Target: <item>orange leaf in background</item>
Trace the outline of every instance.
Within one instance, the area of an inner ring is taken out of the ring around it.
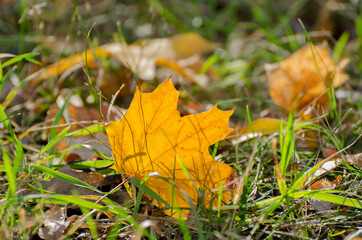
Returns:
[[[48,66],[48,67],[39,71],[34,74],[35,78],[33,83],[31,84],[35,85],[48,78],[50,78],[61,74],[67,70],[72,67],[77,66],[82,67],[80,66],[85,65],[85,52],[82,52],[69,57],[64,58],[57,62]],[[94,51],[90,50],[87,50],[87,63],[90,67],[94,65],[95,58],[102,58],[112,55],[108,52],[106,51],[101,47],[97,47]]]
[[[172,70],[181,76],[190,80],[202,86],[206,86],[207,80],[204,75],[199,74],[204,62],[200,55],[214,50],[218,47],[217,43],[210,42],[199,35],[195,33],[186,33],[172,36],[168,38],[146,39],[130,44],[115,42],[103,45],[92,50],[87,50],[87,61],[90,66],[94,65],[95,58],[100,58],[113,56],[127,68],[131,68],[134,73],[143,80],[153,80],[156,75],[156,66],[164,67]],[[61,74],[73,67],[80,67],[85,64],[85,51],[63,59],[33,74],[33,85],[37,85],[44,80]],[[215,74],[211,69],[208,73]]]
[[[185,72],[183,68],[178,65],[176,61],[170,60],[166,58],[159,58],[155,60],[156,65],[165,67],[171,69],[179,74],[183,77],[190,79],[193,81],[193,77],[189,75],[189,74]]]
[[[223,202],[227,203],[233,195],[233,191],[228,183],[235,175],[235,170],[223,163],[213,159],[209,152],[209,146],[227,136],[231,131],[229,127],[229,118],[234,111],[221,111],[216,106],[205,112],[181,117],[177,109],[177,101],[179,96],[170,79],[161,84],[151,93],[142,93],[137,89],[129,109],[120,121],[113,122],[106,126],[106,130],[115,161],[115,166],[118,171],[136,177],[141,180],[148,174],[156,173],[174,182],[174,198],[171,194],[172,186],[160,178],[154,175],[150,176],[146,184],[162,198],[172,206],[187,208],[191,207],[182,192],[186,193],[195,205],[198,197],[199,189],[205,189],[204,200],[208,207],[211,200],[213,208],[217,207],[217,193],[219,189],[220,181],[225,189],[222,195]],[[181,161],[188,171],[188,175],[183,171]],[[154,200],[155,205],[163,207],[163,205]],[[182,209],[181,214],[186,215],[188,211]],[[171,210],[167,209],[164,213],[171,214]],[[172,216],[179,217],[178,213]]]
[[[343,68],[348,64],[349,60],[347,59],[342,59],[338,66],[335,65],[329,53],[328,47],[320,46],[313,46],[313,53],[310,46],[306,46],[289,57],[285,60],[279,63],[277,68],[268,73],[269,87],[269,91],[272,98],[275,103],[288,109],[291,110],[296,100],[298,99],[295,109],[296,112],[300,112],[306,118],[311,118],[306,113],[306,108],[312,105],[313,101],[318,108],[322,108],[327,112],[329,107],[328,97],[326,93],[328,88],[333,85],[336,88],[342,84],[348,79],[348,75],[343,73]]]

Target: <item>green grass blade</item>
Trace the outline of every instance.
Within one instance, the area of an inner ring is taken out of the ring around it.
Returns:
[[[110,161],[114,163],[114,160],[113,159],[106,156],[97,150],[97,149],[90,145],[86,144],[80,144],[81,147],[84,147],[92,151],[102,158],[102,159]]]
[[[85,216],[88,227],[89,230],[93,239],[95,240],[99,239],[96,225],[94,220],[91,214],[88,214],[91,212],[88,210],[89,209],[82,206],[80,206],[80,208],[82,212]]]
[[[215,158],[217,153],[219,142],[217,142],[214,144],[214,148],[212,152],[211,153],[212,157]]]
[[[67,105],[68,105],[71,95],[69,92],[68,94],[64,102],[64,103],[56,115],[55,119],[53,123],[53,126],[57,125],[59,122],[63,114],[65,113]],[[51,141],[54,137],[56,133],[56,128],[52,128],[50,131],[48,139],[48,141]]]
[[[332,57],[332,58],[336,64],[339,61],[344,52],[345,46],[349,38],[350,34],[348,32],[344,32],[339,38],[333,50]]]
[[[67,205],[72,204],[81,206],[85,208],[96,209],[100,211],[112,213],[113,214],[119,216],[125,220],[122,220],[128,222],[131,224],[137,229],[143,233],[147,238],[151,239],[156,240],[146,229],[142,228],[138,222],[131,217],[130,217],[128,212],[123,208],[117,205],[107,206],[83,199],[80,197],[76,197],[67,195],[53,194],[44,195],[40,194],[32,194],[26,195],[11,197],[9,201],[22,203],[25,202],[34,202],[42,200],[45,203],[56,204]]]
[[[75,197],[70,195],[52,194],[30,194],[28,195],[24,195],[13,197],[9,200],[11,200],[15,202],[33,202],[39,200],[44,200],[47,204],[47,202],[55,204],[60,204],[64,205],[71,204],[78,205],[87,208],[96,209],[101,211],[108,212],[124,217],[126,217],[129,221],[128,213],[122,208],[118,207],[114,207],[110,208],[101,204],[98,204],[91,201],[86,200],[80,197]]]
[[[1,58],[0,61],[0,85],[1,83],[0,88],[0,94],[1,92],[1,88],[3,84],[2,77],[3,79],[3,65],[2,67]]]
[[[18,139],[12,128],[8,119],[3,108],[0,103],[0,119],[4,119],[6,120],[2,121],[5,126],[7,129],[13,141],[16,145],[16,149],[15,151],[16,153],[14,157],[13,164],[13,168],[14,174],[16,174],[20,165],[21,162],[24,158],[24,152],[22,144]]]
[[[103,126],[96,124],[73,132],[69,133],[68,133],[66,137],[70,137],[85,136],[87,135],[96,133],[101,132],[105,132],[105,128]]]
[[[283,144],[281,150],[282,151],[281,156],[280,166],[282,173],[283,176],[285,176],[286,170],[288,166],[291,159],[294,148],[294,132],[293,125],[294,121],[293,112],[292,110],[289,115],[288,120],[286,134],[283,140]]]
[[[216,53],[214,54],[208,58],[201,68],[200,73],[201,74],[205,74],[209,68],[219,60],[220,56],[220,54],[218,53]]]
[[[221,180],[220,182],[218,194],[217,203],[217,217],[220,218],[221,214],[221,205],[222,201],[223,185]]]
[[[264,207],[268,205],[276,204],[280,204],[284,198],[283,196],[277,196],[275,197],[274,197],[258,201],[254,202],[256,203],[251,204],[250,208],[251,207],[255,207],[254,206],[259,208]]]
[[[187,228],[187,225],[186,225],[184,220],[181,218],[181,214],[180,213],[178,220],[179,226],[183,236],[183,239],[187,240],[191,240],[192,239],[190,234]]]
[[[0,79],[0,93],[2,90],[3,85],[5,82],[9,77],[14,72],[16,68],[14,68],[14,67],[6,71],[5,75],[2,75]],[[0,69],[2,72],[2,69],[0,65]],[[1,60],[0,62],[1,64]]]
[[[156,10],[161,16],[165,18],[166,21],[172,24],[183,33],[189,32],[189,29],[177,18],[166,8],[165,8],[159,0],[147,0],[148,4],[152,7],[156,9]]]
[[[296,190],[300,189],[303,185],[306,180],[311,176],[315,173],[314,172],[318,170],[326,161],[321,161],[313,167],[313,168],[306,172],[295,181],[292,186],[291,189]]]
[[[250,128],[253,135],[254,135],[254,131],[252,122],[249,110],[248,105],[246,105],[246,113],[249,125],[250,125]]]
[[[143,191],[148,195],[157,201],[163,204],[168,208],[171,208],[171,206],[156,193],[146,185],[143,186]],[[141,186],[141,181],[135,177],[132,177],[130,181],[132,184],[138,188],[142,187]]]
[[[4,164],[4,168],[7,178],[8,186],[7,197],[12,196],[14,196],[16,192],[16,172],[14,172],[10,157],[9,153],[4,149],[2,149],[2,156]]]
[[[362,179],[362,173],[358,170],[353,167],[349,164],[344,162],[345,161],[339,160],[338,160],[339,162],[350,170],[360,178]]]
[[[159,0],[147,0],[147,1],[151,7],[152,7],[168,22],[172,24],[183,33],[189,32],[188,28],[177,18],[165,7],[162,4]]]
[[[317,199],[320,200],[333,203],[336,204],[341,205],[362,209],[362,200],[339,196],[340,195],[330,194],[333,193],[344,193],[340,191],[312,191],[300,190],[302,191],[297,191],[294,193],[290,193],[289,196],[295,198],[300,198],[300,197]]]
[[[359,61],[358,68],[359,66],[359,71],[362,71],[362,39],[362,15],[361,15],[355,19],[355,22],[356,30],[358,38],[359,52]]]
[[[136,202],[134,208],[133,214],[133,218],[136,218],[136,216],[139,210],[139,206],[140,206],[144,190],[145,186],[146,183],[150,176],[148,175],[147,175],[142,179],[139,189],[139,191],[136,198]]]
[[[70,164],[68,165],[72,168],[81,169],[98,168],[103,168],[108,167],[114,164],[114,161],[106,160],[95,160],[97,161],[91,160],[93,161],[86,161],[78,163]]]
[[[23,54],[16,56],[5,62],[4,63],[2,67],[4,67],[3,68],[13,64],[21,61],[24,60],[30,61],[35,63],[40,64],[39,62],[33,59],[34,57],[40,55],[37,53],[26,53],[24,54]]]
[[[46,146],[44,146],[39,153],[39,156],[42,156],[45,152],[49,151],[49,152],[51,156],[51,150],[55,145],[57,143],[61,140],[65,138],[67,134],[70,129],[70,126],[69,126],[64,129],[55,137],[50,140]]]

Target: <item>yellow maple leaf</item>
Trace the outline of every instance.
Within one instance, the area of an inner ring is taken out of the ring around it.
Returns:
[[[177,109],[178,93],[169,78],[151,93],[142,93],[137,89],[131,104],[123,118],[106,126],[106,130],[115,161],[115,166],[118,171],[136,177],[142,181],[146,175],[151,174],[146,184],[149,187],[171,206],[183,208],[191,208],[184,194],[188,195],[194,205],[197,201],[199,190],[203,188],[205,193],[203,197],[205,205],[217,208],[217,198],[221,182],[224,189],[222,199],[224,203],[230,201],[233,194],[230,179],[235,179],[235,170],[223,163],[213,159],[209,152],[208,147],[225,137],[232,131],[229,127],[229,118],[234,110],[228,111],[222,111],[215,106],[206,112],[181,117]],[[159,175],[174,183],[173,186],[155,175]],[[160,207],[165,206],[154,199],[155,204]],[[180,213],[185,216],[188,211],[184,209]],[[171,215],[171,208],[164,212]],[[179,217],[179,211],[172,216]],[[185,166],[187,171],[183,170]]]

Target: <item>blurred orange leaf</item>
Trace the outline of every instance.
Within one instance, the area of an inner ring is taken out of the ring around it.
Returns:
[[[332,189],[339,185],[342,181],[342,177],[340,176],[338,176],[335,180],[331,181],[330,182],[327,178],[323,178],[313,183],[310,188],[312,189],[310,190],[321,190]]]
[[[143,80],[151,80],[155,78],[156,74],[156,66],[168,68],[186,78],[201,85],[205,83],[205,79],[198,75],[204,62],[201,57],[202,54],[215,50],[218,44],[209,41],[194,33],[188,33],[173,36],[169,38],[162,38],[141,40],[131,44],[121,43],[116,42],[107,44],[94,49],[95,51],[87,50],[87,62],[90,67],[94,66],[94,62],[95,58],[101,58],[109,56],[113,56],[123,64],[127,68],[131,68],[134,73]],[[63,59],[45,68],[34,74],[35,84],[44,80],[61,74],[72,67],[80,66],[85,64],[85,53],[83,52]]]
[[[297,101],[295,107],[295,111],[300,113],[306,118],[312,117],[305,111],[314,104],[322,114],[321,108],[326,112],[329,107],[328,97],[326,93],[328,88],[333,85],[334,88],[338,87],[348,79],[348,75],[342,72],[344,68],[348,63],[349,59],[342,59],[338,65],[335,65],[329,53],[328,47],[320,46],[307,46],[301,49],[283,61],[279,63],[277,67],[268,73],[269,87],[269,91],[272,98],[275,103],[289,110],[293,108],[294,103]]]
[[[35,78],[35,83],[38,83],[48,78],[50,78],[61,74],[72,67],[79,65],[80,67],[84,65],[85,65],[85,52],[82,52],[69,57],[64,58],[57,62],[53,64],[52,64],[45,68],[35,73],[36,77]],[[97,47],[99,48],[94,49],[94,51],[90,50],[87,50],[87,63],[90,67],[94,66],[94,62],[96,58],[103,58],[108,56],[111,55],[108,51],[106,51],[101,47]]]
[[[200,188],[205,190],[204,202],[208,207],[211,201],[213,209],[217,207],[217,196],[220,184],[224,187],[222,198],[224,203],[230,202],[233,192],[230,181],[235,175],[235,170],[223,163],[213,159],[209,152],[209,146],[230,134],[229,123],[229,118],[234,111],[221,111],[216,106],[205,112],[181,117],[177,109],[177,102],[179,95],[169,78],[166,82],[160,84],[158,88],[151,93],[142,93],[137,89],[129,109],[120,121],[113,122],[106,126],[106,130],[115,161],[115,168],[120,172],[134,176],[141,180],[150,173],[146,184],[155,192],[172,206],[176,207],[189,208],[190,206],[184,195],[188,195],[192,203],[196,205]],[[173,187],[158,176],[163,177],[174,183]],[[154,200],[155,204],[160,207],[165,207],[160,203]],[[182,215],[186,215],[188,210],[181,210]],[[164,212],[171,215],[171,208]],[[187,168],[187,172],[183,171],[183,166]],[[179,213],[173,211],[177,218]]]

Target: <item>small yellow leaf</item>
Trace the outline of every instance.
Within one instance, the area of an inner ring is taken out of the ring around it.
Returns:
[[[261,136],[269,135],[275,132],[278,132],[280,129],[281,120],[280,119],[268,118],[262,118],[252,121],[253,132],[256,134],[252,134],[252,130],[250,124],[246,124],[241,127],[231,134],[233,135],[231,139],[233,144],[236,144],[247,140],[255,137],[257,133],[261,133],[263,135]],[[284,125],[286,125],[286,122],[284,122]]]

